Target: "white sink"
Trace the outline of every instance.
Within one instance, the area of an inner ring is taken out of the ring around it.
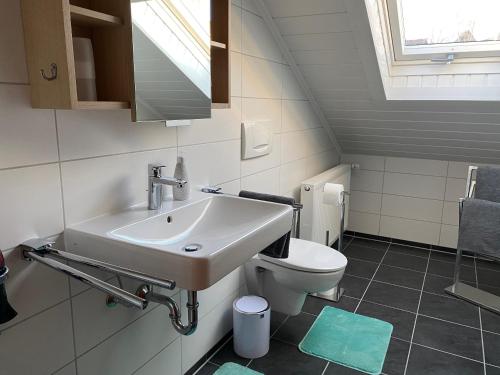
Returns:
[[[152,211],[144,207],[136,207],[117,214],[104,216],[67,228],[64,235],[67,251],[141,272],[160,278],[174,280],[180,288],[191,290],[202,290],[212,285],[291,229],[292,210],[290,206],[223,195],[208,196],[204,194],[188,202],[168,202],[162,210]]]

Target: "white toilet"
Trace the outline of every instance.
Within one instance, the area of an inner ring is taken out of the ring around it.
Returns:
[[[264,296],[270,303],[272,310],[281,312],[291,316],[299,314],[305,301],[307,294],[326,291],[332,289],[340,282],[347,264],[347,259],[342,253],[329,247],[314,242],[291,238],[288,258],[284,259],[273,258],[262,254],[258,254],[248,261],[245,265],[246,280],[249,294]]]

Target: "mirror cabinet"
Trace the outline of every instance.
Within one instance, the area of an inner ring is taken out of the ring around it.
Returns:
[[[229,44],[230,0],[21,0],[26,54],[31,87],[31,101],[34,108],[107,110],[106,109],[131,109],[132,121],[180,120],[210,117],[210,108],[228,108],[230,104],[230,49]]]

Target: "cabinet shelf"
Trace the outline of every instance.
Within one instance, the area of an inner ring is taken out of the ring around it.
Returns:
[[[107,110],[126,109],[130,109],[130,102],[112,101],[78,101],[77,104],[76,109],[89,110]]]
[[[122,21],[120,17],[118,17],[100,12],[81,7],[74,5],[70,5],[70,9],[71,19],[72,23],[82,26],[101,27],[114,27],[122,25]]]

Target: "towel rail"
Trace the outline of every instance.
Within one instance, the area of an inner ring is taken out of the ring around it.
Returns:
[[[457,252],[453,280],[453,284],[445,289],[445,292],[449,294],[489,310],[500,315],[500,297],[487,292],[478,288],[472,287],[459,281],[460,277],[462,258],[462,249],[457,246]],[[476,166],[469,166],[469,168],[466,185],[465,198],[460,198],[459,203],[459,226],[460,224],[463,207],[463,203],[466,198],[473,198],[476,182],[472,180],[474,172],[479,168]]]

